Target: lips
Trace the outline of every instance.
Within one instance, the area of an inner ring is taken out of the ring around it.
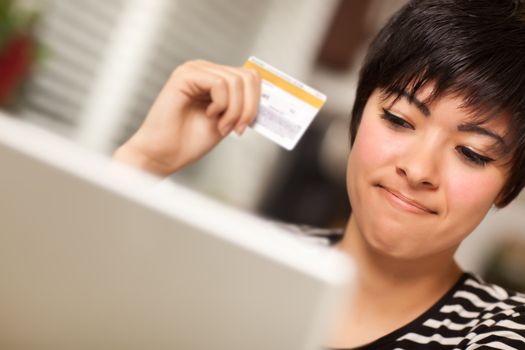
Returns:
[[[395,198],[390,198],[397,202],[399,202],[394,204],[401,204],[402,208],[414,212],[423,212],[431,214],[437,214],[437,212],[431,209],[419,202],[411,198],[404,195],[398,191],[392,189],[381,185],[376,185]]]

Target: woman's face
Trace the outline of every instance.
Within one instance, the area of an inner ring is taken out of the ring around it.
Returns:
[[[506,132],[504,118],[496,118],[491,122],[477,127],[469,123],[469,114],[461,107],[462,99],[444,96],[427,106],[422,103],[432,90],[423,88],[414,100],[404,95],[394,102],[395,98],[383,99],[378,89],[373,93],[366,104],[356,138],[349,157],[347,173],[347,186],[353,214],[360,233],[368,244],[376,251],[395,257],[411,259],[455,250],[459,244],[480,222],[496,200],[506,178],[503,162],[492,146],[503,140],[498,138]]]

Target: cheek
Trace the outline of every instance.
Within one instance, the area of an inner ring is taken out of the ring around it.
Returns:
[[[380,123],[382,123],[379,117],[372,117],[363,120],[359,128],[356,139],[353,146],[351,155],[354,159],[355,163],[358,163],[359,169],[375,168],[379,165],[388,164],[404,147],[399,137],[394,137],[393,132]]]
[[[488,172],[479,171],[478,173],[474,172],[466,173],[463,169],[463,175],[457,176],[462,173],[460,169],[449,173],[447,184],[448,200],[450,209],[460,212],[464,215],[468,213],[468,215],[479,216],[474,214],[476,212],[483,216],[486,211],[490,208],[497,196],[503,184],[501,176]]]

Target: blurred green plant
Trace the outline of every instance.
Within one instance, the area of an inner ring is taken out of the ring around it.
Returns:
[[[34,27],[39,18],[38,12],[19,5],[19,1],[13,0],[0,0],[0,105],[4,106],[12,101],[16,91],[27,76],[33,63],[36,61],[39,50],[37,42],[33,34]]]

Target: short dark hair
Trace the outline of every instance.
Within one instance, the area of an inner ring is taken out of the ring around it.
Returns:
[[[406,91],[411,96],[415,96],[418,91],[427,84],[433,84],[433,92],[425,102],[429,103],[445,94],[460,96],[465,100],[464,107],[474,116],[486,116],[475,120],[481,124],[489,120],[492,116],[504,114],[509,117],[509,129],[505,136],[509,146],[505,151],[509,156],[509,175],[496,204],[500,208],[506,206],[518,195],[525,184],[525,7],[521,0],[414,0],[409,2],[398,11],[383,28],[372,42],[360,73],[350,125],[350,143],[354,142],[365,105],[374,90],[380,89],[390,96]]]

